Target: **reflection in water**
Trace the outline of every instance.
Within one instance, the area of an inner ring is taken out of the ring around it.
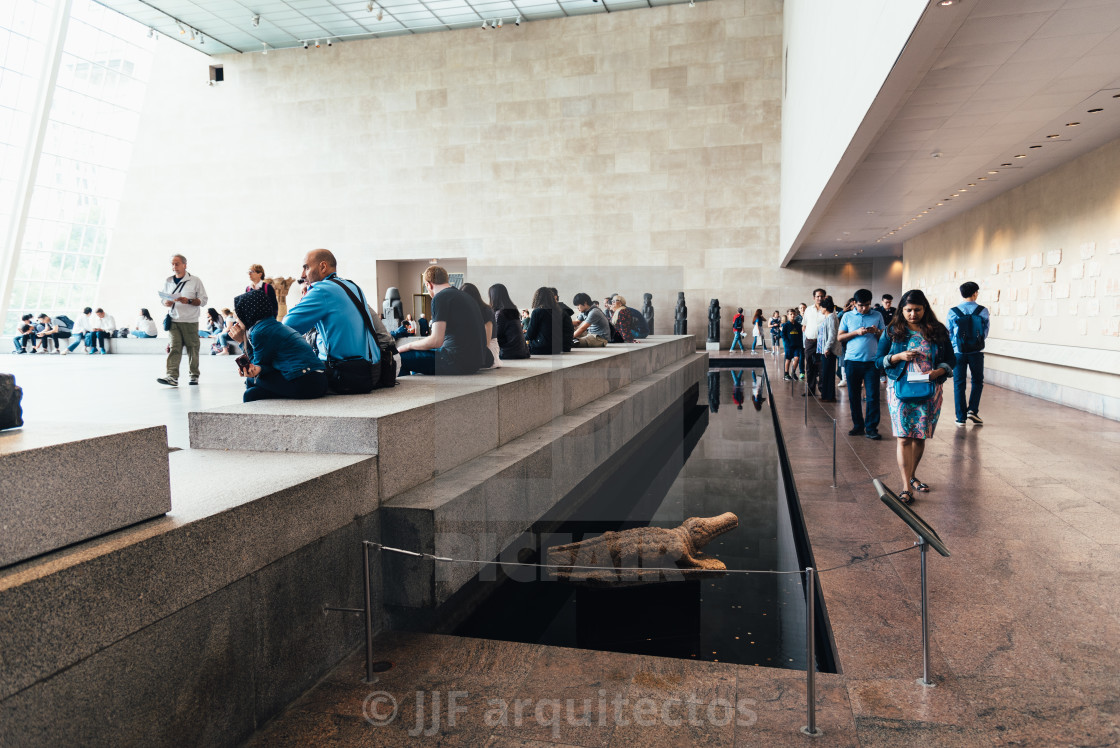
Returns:
[[[707,379],[708,399],[709,408],[711,413],[717,413],[720,405],[720,380],[719,371],[708,371]]]
[[[762,380],[758,378],[756,373],[752,370],[751,374],[752,378],[752,402],[757,412],[761,410],[762,403],[765,399],[762,393]]]
[[[731,370],[730,374],[733,383],[732,392],[732,398],[735,403],[738,410],[743,410],[744,394],[744,390],[742,382],[743,370]],[[752,377],[754,376],[754,372],[752,372]]]

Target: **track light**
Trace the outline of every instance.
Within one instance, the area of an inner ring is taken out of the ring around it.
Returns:
[[[689,3],[689,7],[695,7],[695,0],[690,0]]]
[[[196,35],[195,31],[192,27],[190,30],[190,40],[193,41],[196,39]]]
[[[199,37],[199,43],[204,45],[205,41],[205,37],[200,32]]]
[[[486,21],[484,19],[482,22],[481,28],[484,30],[488,29],[488,25]]]
[[[253,16],[251,22],[253,27],[259,27],[260,21],[261,16],[258,14]]]
[[[155,36],[154,28],[149,27],[148,31],[147,36],[149,39],[153,39]]]
[[[515,20],[515,26],[520,26],[521,22],[521,17],[522,16],[518,15]]]
[[[332,46],[332,40],[328,38],[326,44],[327,42],[327,46],[330,47]]]
[[[309,44],[308,43],[307,41],[303,41],[302,44],[302,45],[305,50],[308,49]]]
[[[498,23],[497,24],[498,28],[502,28],[503,24],[503,20],[502,19],[498,19]]]
[[[491,20],[490,24],[491,28],[491,29],[495,29],[499,26],[498,25],[497,21]]]
[[[321,43],[319,39],[315,40],[315,48],[317,48],[317,49],[321,47]]]
[[[383,10],[379,7],[376,17],[377,21],[381,21],[383,17]]]
[[[176,22],[177,25],[179,30],[180,35],[182,35],[186,33],[185,29],[182,23],[180,22]]]
[[[269,47],[267,42],[262,42],[262,54],[267,55]]]

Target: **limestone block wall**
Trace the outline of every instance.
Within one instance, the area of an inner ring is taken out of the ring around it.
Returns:
[[[339,253],[343,272],[375,293],[377,260],[464,257],[470,267],[529,268],[533,280],[515,295],[525,305],[535,286],[556,285],[565,299],[582,289],[598,297],[616,291],[640,303],[642,292],[655,292],[659,333],[670,332],[676,291],[685,290],[696,321],[712,296],[727,306],[784,306],[803,299],[820,280],[816,271],[782,271],[777,258],[782,61],[780,0],[708,0],[702,3],[507,25],[499,31],[465,30],[208,59],[164,44],[156,61],[101,293],[106,308],[152,307],[156,282],[167,275],[167,254],[182,250],[220,307],[244,287],[247,263],[261,262],[271,274],[297,275],[304,251],[322,245]],[[225,83],[207,87],[207,64],[224,64]],[[474,274],[470,279],[483,288],[503,277]]]
[[[986,359],[990,379],[998,384],[1113,418],[1120,418],[1120,179],[1120,140],[1116,140],[904,243],[904,287],[924,288],[940,318],[961,299],[957,287],[967,279],[981,284],[980,300],[993,314]]]

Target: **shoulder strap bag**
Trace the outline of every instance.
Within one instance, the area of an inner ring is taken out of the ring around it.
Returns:
[[[163,321],[163,329],[166,331],[170,331],[173,321],[170,310],[173,309],[176,302],[172,302],[172,306],[166,314]],[[175,287],[172,293],[172,295],[178,294],[179,292],[185,285],[190,276],[187,274]]]
[[[326,362],[329,388],[339,394],[364,394],[378,388],[395,386],[396,374],[392,351],[379,345],[380,361],[376,364],[365,358],[355,358],[340,360],[328,358]],[[371,338],[376,342],[377,338],[364,303],[364,299],[360,300],[341,279],[335,277],[330,280],[340,286],[358,309],[365,328]],[[367,348],[372,359],[372,351],[367,340]]]
[[[930,380],[922,381],[910,381],[905,373],[893,382],[895,393],[900,401],[910,403],[919,403],[927,401],[933,396],[936,390],[936,383]],[[936,344],[931,343],[931,357],[935,362],[937,355],[937,348]],[[908,369],[910,364],[906,364]]]

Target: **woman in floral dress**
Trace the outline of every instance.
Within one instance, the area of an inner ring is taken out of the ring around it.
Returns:
[[[942,390],[945,379],[952,375],[955,358],[946,327],[938,321],[922,291],[914,289],[904,294],[899,305],[900,310],[880,339],[877,357],[879,368],[884,369],[888,379],[887,396],[893,431],[897,439],[897,461],[905,490],[898,494],[903,503],[912,503],[915,492],[929,492],[929,487],[914,475],[923,455],[925,440],[933,437],[942,405]],[[901,400],[897,392],[900,382],[905,382],[911,372],[928,375],[934,385],[932,395],[926,400],[911,402]]]

